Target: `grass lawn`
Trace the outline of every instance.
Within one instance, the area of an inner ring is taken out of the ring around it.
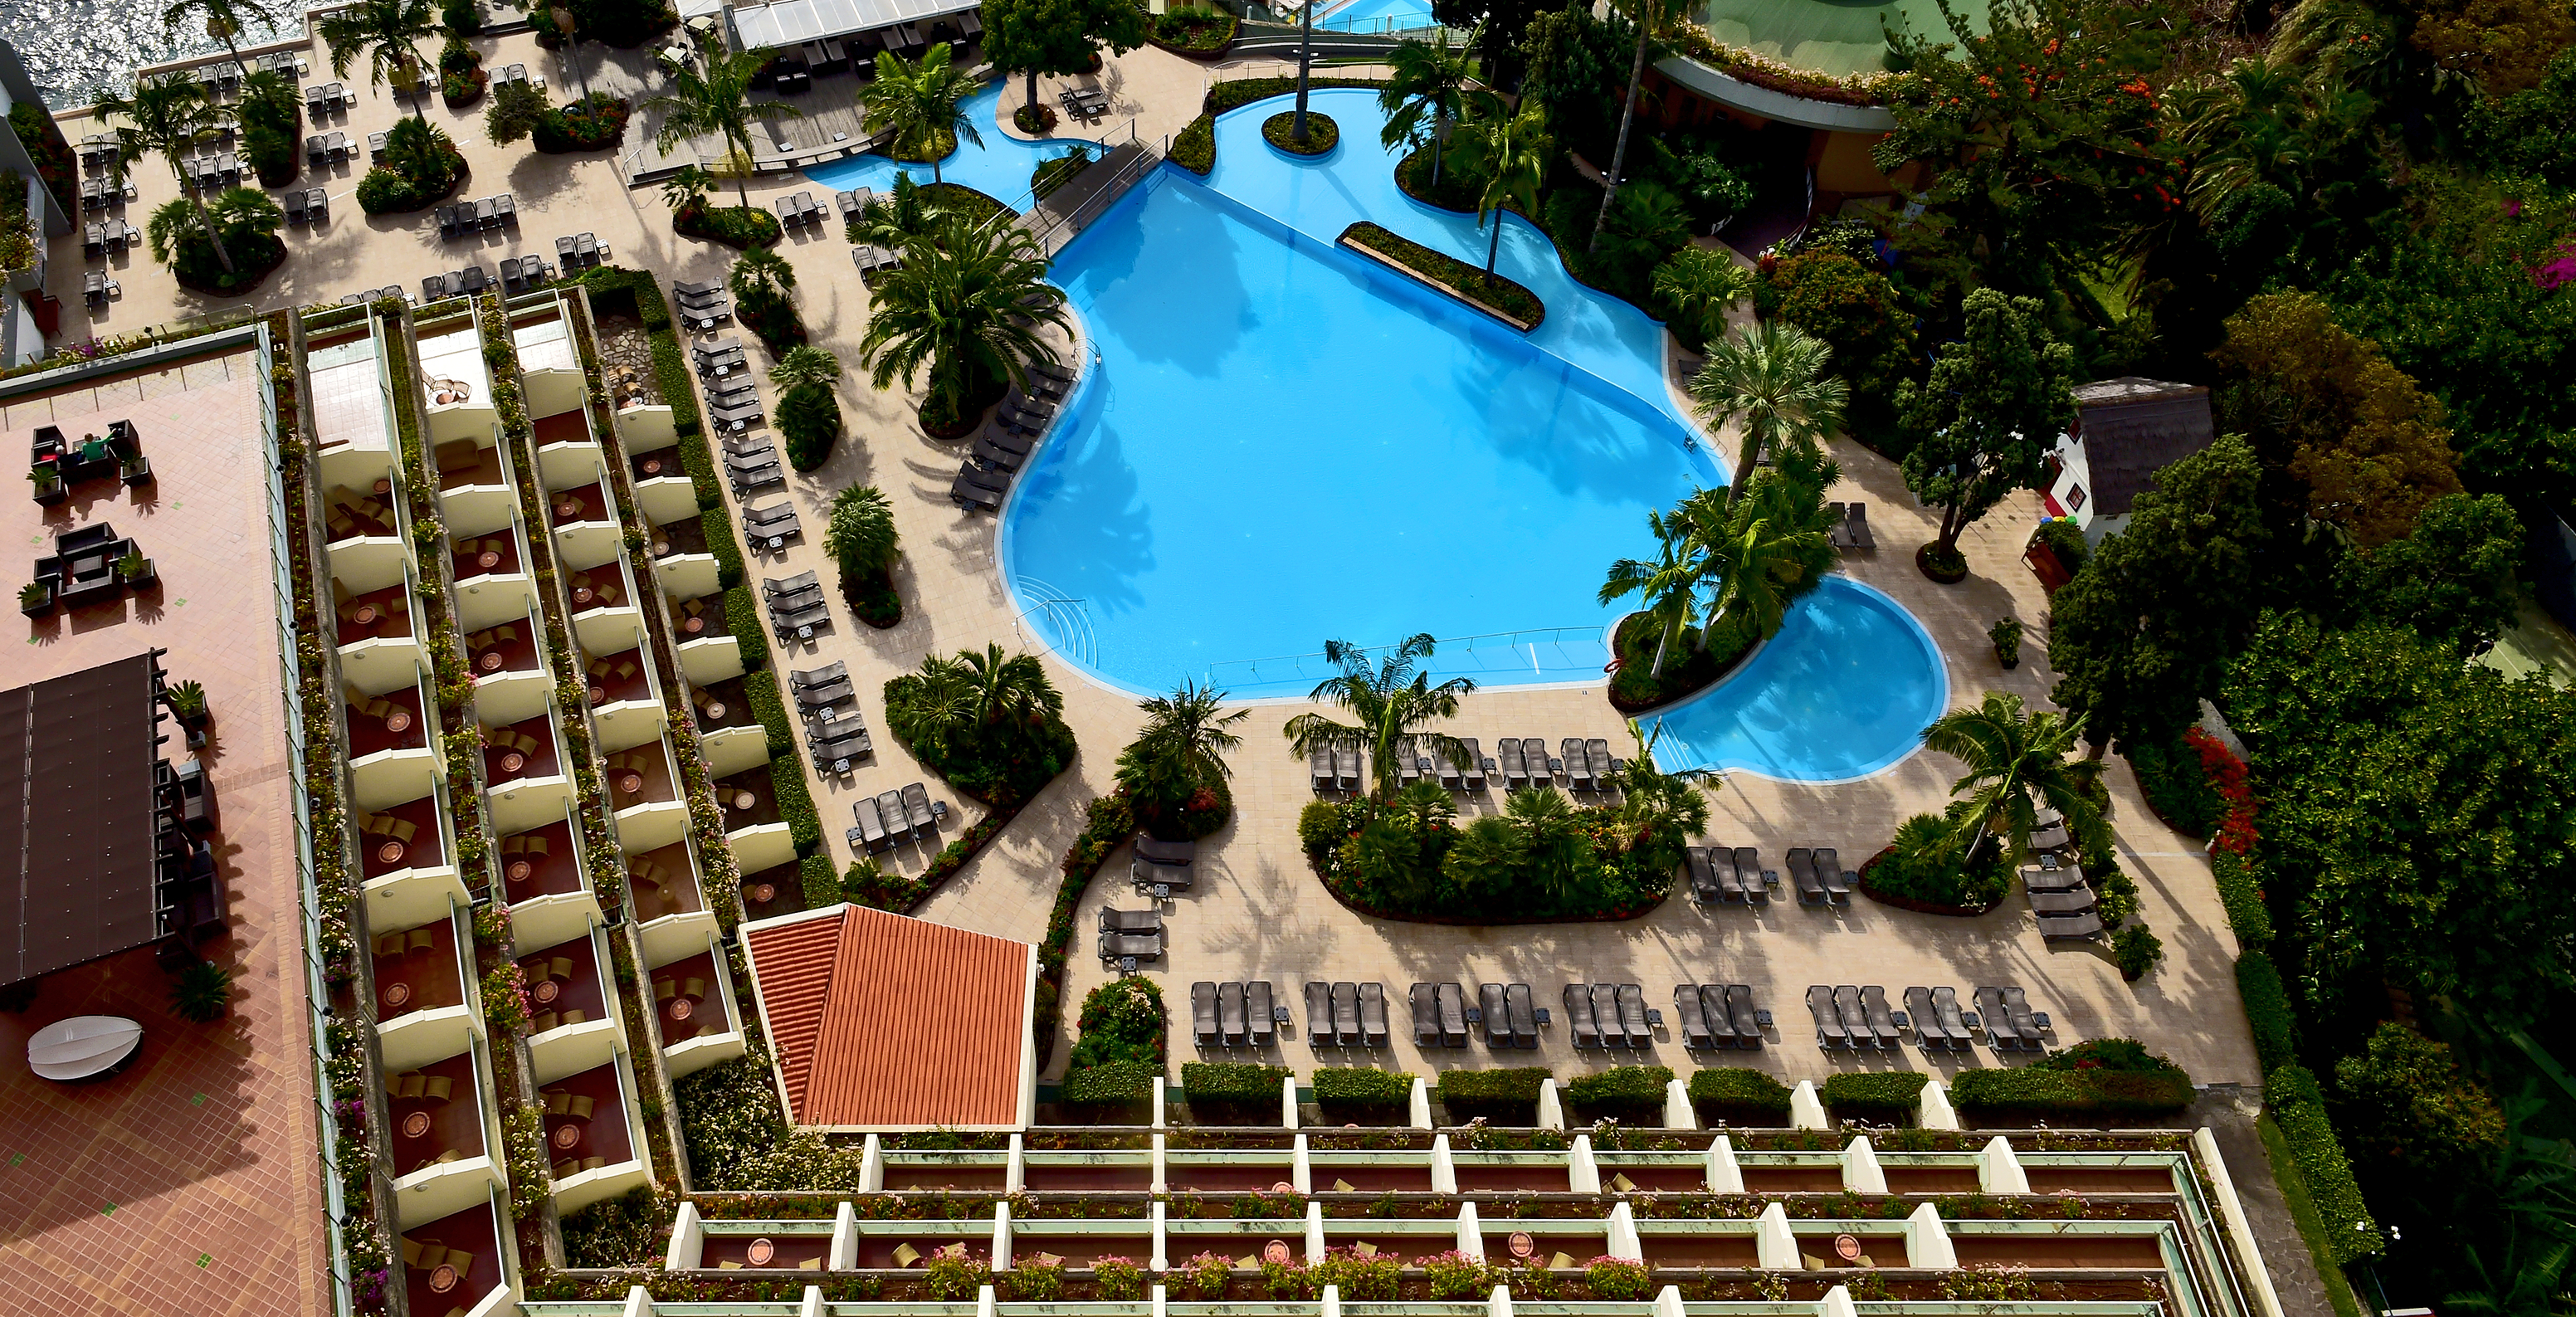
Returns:
[[[2267,1112],[2258,1116],[2258,1133],[2287,1206],[2307,1247],[2338,1317],[2363,1317],[2363,1310],[2342,1272],[2335,1266],[2323,1241],[2324,1227],[2282,1133]]]

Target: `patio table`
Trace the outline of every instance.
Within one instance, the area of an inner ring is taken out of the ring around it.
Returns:
[[[110,1072],[121,1066],[139,1049],[144,1030],[137,1022],[120,1017],[91,1015],[68,1018],[38,1030],[28,1039],[29,1068],[40,1077],[66,1082]]]

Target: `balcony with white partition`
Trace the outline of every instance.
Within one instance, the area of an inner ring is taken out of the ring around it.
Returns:
[[[343,689],[352,798],[362,809],[390,805],[429,794],[444,769],[442,740],[437,724],[437,712],[422,673],[416,667],[406,673],[371,672],[353,675]],[[396,675],[401,683],[379,690],[370,690],[360,679]]]
[[[472,316],[455,316],[434,327],[423,327],[417,335],[420,385],[431,444],[441,446],[457,440],[478,440],[493,433],[500,423],[489,371],[484,359],[481,334]]]
[[[501,524],[467,533],[450,524],[449,550],[455,587],[452,598],[458,626],[469,633],[526,615],[537,596],[527,543],[513,506]]]
[[[674,431],[639,435],[628,419],[629,413],[619,413],[618,434],[627,459],[629,480],[640,510],[648,521],[660,527],[683,522],[696,523],[700,514],[694,482],[680,460]]]
[[[624,1193],[650,1180],[644,1159],[647,1144],[629,1056],[621,1051],[598,1066],[556,1078],[538,1078],[547,1152],[552,1159],[553,1193],[558,1210],[568,1212]]]
[[[503,723],[486,720],[484,726],[485,785],[492,827],[505,835],[562,818],[576,798],[570,765],[561,745],[561,727],[552,711],[546,710],[515,722]]]
[[[317,485],[329,500],[330,492],[341,487],[382,498],[377,482],[391,476],[396,448],[389,378],[385,369],[388,343],[380,337],[379,323],[372,315],[353,331],[319,336],[306,344],[305,363],[313,404],[309,424],[315,446],[318,469]]]
[[[514,472],[508,453],[500,445],[497,429],[440,442],[432,452],[440,488],[441,516],[452,537],[469,538],[490,533],[517,520],[519,508]]]
[[[621,749],[662,736],[668,719],[663,694],[649,654],[643,648],[644,635],[640,624],[621,634],[600,637],[601,644],[584,644],[578,653],[599,745],[605,750]]]
[[[377,452],[341,464],[341,469],[351,477],[350,483],[330,483],[322,488],[322,512],[326,549],[335,572],[379,582],[398,578],[410,555],[406,533],[408,518],[396,488],[396,472],[389,454]]]
[[[531,1064],[540,1085],[552,1077],[590,1069],[610,1060],[626,1048],[605,932],[595,924],[567,938],[533,946],[537,938],[523,935],[516,939],[517,962],[525,979],[532,1011],[529,1038]]]
[[[349,531],[326,550],[333,634],[344,679],[367,688],[391,688],[427,666],[422,624],[411,606],[417,590],[414,564],[407,538],[408,521],[388,473],[385,493],[361,495],[344,487],[332,490],[326,500],[326,520]]]
[[[500,829],[496,852],[510,909],[515,942],[524,946],[543,946],[578,935],[604,919],[573,807],[569,804],[558,817],[520,830]]]
[[[674,595],[666,600],[666,613],[670,620],[676,660],[683,674],[695,685],[718,683],[740,677],[745,672],[740,641],[734,634],[735,619],[728,613],[723,592],[711,592],[699,595]]]
[[[604,468],[594,464],[569,479],[548,483],[545,510],[560,565],[568,571],[590,568],[621,554],[624,528]]]
[[[411,1312],[426,1317],[495,1317],[516,1311],[507,1250],[513,1246],[501,1200],[501,1190],[496,1188],[475,1204],[433,1220],[413,1221],[408,1211],[397,1244],[400,1266],[391,1283],[402,1285]]]
[[[769,762],[771,757],[766,730],[749,707],[745,680],[739,676],[702,683],[691,677],[690,700],[700,739],[700,751],[711,776],[728,776]]]
[[[689,817],[683,782],[666,739],[658,737],[623,749],[609,750],[602,746],[601,765],[619,841],[629,854],[666,845],[684,832]]]
[[[432,1221],[487,1199],[491,1190],[503,1187],[502,1148],[493,1085],[484,1044],[476,1037],[448,1056],[401,1066],[388,1062],[384,1069],[388,1120],[393,1136],[387,1152],[392,1162],[395,1206],[403,1226]]]
[[[637,925],[647,965],[660,963],[692,953],[720,934],[692,836],[684,834],[648,851],[630,844],[627,848],[631,913]]]
[[[727,844],[741,872],[755,872],[797,860],[792,833],[778,806],[770,765],[761,765],[712,781],[712,792],[724,821]]]
[[[587,565],[565,562],[562,582],[573,635],[587,648],[602,647],[614,638],[639,632],[644,624],[644,614],[638,600],[634,578],[623,553],[612,553],[606,560]]]
[[[511,332],[530,417],[541,422],[558,416],[583,412],[590,383],[571,335],[571,327],[559,306],[551,306],[513,319]],[[549,463],[544,451],[551,443],[566,442],[572,432],[560,431],[550,437],[541,427],[539,437],[541,467]],[[580,440],[598,449],[584,422],[579,431]]]
[[[668,596],[676,599],[710,594],[722,588],[721,568],[708,543],[708,528],[694,512],[662,520],[654,519],[654,507],[641,501],[641,487],[637,490],[640,509],[648,521],[647,546],[654,565],[654,574]]]
[[[458,871],[451,815],[445,805],[445,780],[437,778],[423,795],[383,804],[357,800],[353,820],[358,836],[362,898],[366,901],[369,928],[408,928],[443,915],[451,906],[468,906],[471,902]]]
[[[515,722],[554,707],[552,696],[555,683],[546,648],[546,631],[532,601],[520,610],[464,634],[468,665],[474,677],[477,715],[487,720]]]
[[[409,927],[374,930],[370,950],[380,1054],[387,1074],[412,1069],[461,1053],[484,1035],[471,932],[464,909],[452,905],[445,911]]]
[[[745,1042],[741,1028],[742,1010],[734,995],[728,961],[721,945],[711,941],[698,950],[664,963],[651,965],[646,977],[652,984],[655,1032],[667,1068],[674,1078],[744,1054]]]

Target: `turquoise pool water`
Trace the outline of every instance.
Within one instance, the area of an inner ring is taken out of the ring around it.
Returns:
[[[1100,353],[1059,426],[1017,481],[1000,529],[1000,560],[1023,630],[1110,686],[1147,694],[1195,677],[1245,698],[1302,696],[1328,673],[1316,652],[1327,638],[1378,646],[1421,630],[1445,639],[1430,668],[1490,685],[1601,682],[1607,629],[1625,608],[1594,602],[1608,560],[1648,550],[1643,514],[1724,479],[1724,466],[1671,401],[1659,378],[1660,329],[1634,308],[1573,284],[1544,237],[1515,218],[1505,225],[1499,267],[1548,303],[1546,323],[1525,336],[1332,244],[1348,223],[1364,217],[1480,265],[1486,242],[1471,220],[1415,205],[1394,189],[1370,92],[1325,90],[1314,101],[1342,124],[1344,147],[1320,162],[1287,162],[1260,140],[1259,124],[1279,103],[1248,106],[1218,121],[1219,167],[1208,181],[1161,169],[1061,253],[1054,267]],[[1790,627],[1731,680],[1671,714],[1659,758],[1819,781],[1860,775],[1904,756],[1947,697],[1937,653],[1904,611],[1867,588],[1840,580],[1795,608]],[[1766,734],[1777,718],[1799,734]]]
[[[1029,142],[1010,136],[996,125],[996,108],[1007,89],[1020,85],[998,80],[969,98],[963,107],[982,137],[981,145],[961,138],[958,149],[938,163],[942,181],[969,186],[1004,203],[1018,206],[1030,193],[1031,176],[1040,163],[1069,153],[1080,138],[1062,134],[1042,142]],[[805,175],[817,184],[838,191],[867,187],[879,192],[890,191],[898,173],[911,175],[918,184],[932,182],[934,171],[930,164],[898,164],[886,155],[867,154],[806,168]]]
[[[1421,0],[1351,0],[1346,4],[1318,13],[1315,26],[1319,30],[1362,33],[1398,32],[1432,26],[1435,22],[1428,5]]]

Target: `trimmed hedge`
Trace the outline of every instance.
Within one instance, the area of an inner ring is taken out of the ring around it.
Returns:
[[[1526,287],[1500,274],[1487,276],[1482,268],[1418,244],[1369,221],[1354,222],[1340,236],[1343,242],[1368,248],[1407,270],[1457,296],[1471,298],[1528,328],[1535,328],[1545,318],[1545,303]]]
[[[1892,1113],[1911,1114],[1919,1105],[1921,1093],[1930,1078],[1927,1074],[1911,1071],[1838,1073],[1829,1077],[1820,1089],[1820,1098],[1825,1105],[1848,1113]]]
[[[1153,1063],[1129,1061],[1095,1065],[1072,1071],[1065,1076],[1060,1093],[1060,1101],[1074,1105],[1119,1105],[1151,1101],[1152,1086],[1163,1078],[1161,1068]]]
[[[1951,1102],[1962,1110],[2031,1115],[2106,1115],[2165,1116],[2186,1108],[2196,1097],[2188,1075],[2178,1070],[2159,1072],[2129,1072],[2105,1070],[2052,1070],[2030,1067],[1962,1070],[1950,1087]]]
[[[1567,1099],[1579,1106],[1613,1108],[1650,1108],[1659,1112],[1665,1099],[1668,1086],[1675,1077],[1673,1070],[1665,1066],[1621,1066],[1577,1077],[1565,1089]]]
[[[1514,1067],[1497,1069],[1448,1071],[1441,1074],[1436,1095],[1454,1120],[1470,1121],[1480,1117],[1494,1123],[1512,1123],[1505,1118],[1516,1117],[1533,1119],[1544,1082],[1553,1076],[1547,1067]]]
[[[2230,925],[2241,947],[2249,950],[2268,946],[2274,934],[2273,925],[2256,879],[2246,858],[2224,849],[2217,849],[2211,855],[2214,878]]]
[[[1182,1066],[1182,1086],[1191,1101],[1240,1102],[1276,1101],[1280,1097],[1283,1083],[1291,1073],[1286,1067],[1245,1063],[1214,1063],[1192,1062]]]
[[[702,204],[692,204],[673,211],[673,230],[680,236],[718,243],[738,249],[775,246],[784,236],[779,221],[770,212],[754,207],[712,207]]]
[[[729,590],[742,585],[746,578],[744,558],[734,540],[730,516],[720,507],[701,511],[700,522],[708,552],[717,561],[719,569],[718,589]]]
[[[2266,1074],[2294,1061],[2297,1034],[2295,1013],[2276,965],[2266,951],[2255,949],[2244,952],[2236,963],[2236,975],[2254,1043]]]
[[[1221,114],[1254,101],[1296,91],[1296,79],[1292,77],[1272,77],[1229,80],[1215,83],[1204,94],[1202,109],[1206,114]],[[1374,88],[1384,85],[1383,80],[1315,77],[1309,76],[1309,88],[1351,87]]]
[[[2286,1065],[2272,1071],[2266,1080],[2265,1095],[2274,1122],[2281,1131],[2323,1224],[2326,1244],[2338,1266],[2384,1251],[2385,1241],[2364,1200],[2326,1112],[2313,1076],[2301,1066]]]
[[[798,867],[800,887],[807,909],[818,908],[836,903],[842,898],[839,877],[834,870],[829,855],[820,853],[799,858]]]
[[[1213,133],[1214,116],[1203,112],[1174,136],[1167,159],[1176,165],[1204,177],[1212,172],[1215,153]]]
[[[1790,1107],[1791,1089],[1761,1070],[1728,1067],[1703,1069],[1693,1074],[1688,1091],[1694,1106],[1706,1113],[1730,1117],[1741,1116],[1752,1120],[1785,1119]]]
[[[773,759],[792,753],[795,743],[792,728],[788,721],[774,675],[755,672],[744,675],[743,682],[746,702],[763,727],[766,738],[766,747]]]
[[[767,668],[769,661],[769,651],[760,608],[745,585],[737,585],[723,592],[724,612],[729,634],[736,640],[746,672],[757,672]]]
[[[1315,1071],[1313,1089],[1316,1101],[1320,1106],[1385,1107],[1407,1103],[1415,1076],[1409,1072],[1393,1072],[1368,1068],[1326,1067]]]

